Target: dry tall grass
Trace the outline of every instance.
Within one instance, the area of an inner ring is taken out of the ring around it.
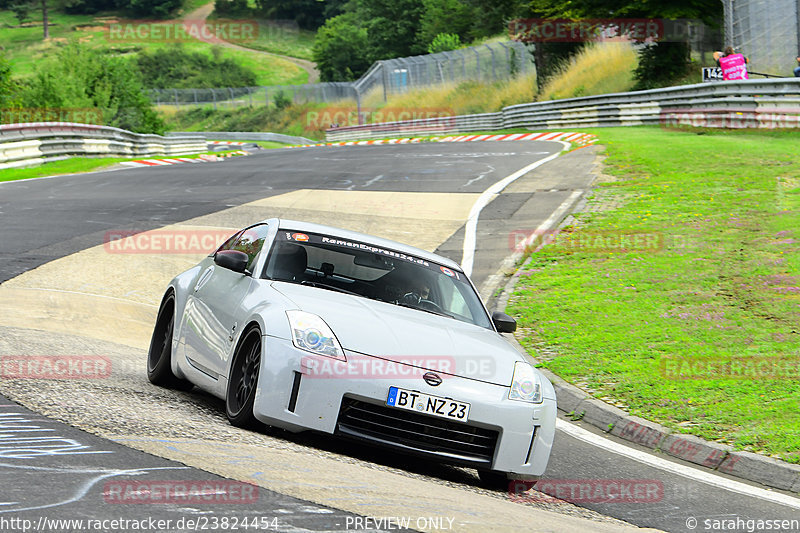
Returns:
[[[559,73],[548,81],[538,97],[540,101],[629,91],[635,83],[633,73],[638,63],[637,54],[629,42],[599,42],[586,47],[561,68]]]
[[[458,84],[452,83],[410,91],[406,93],[389,97],[387,102],[383,102],[383,92],[378,92],[367,95],[362,102],[365,106],[376,109],[384,108],[418,110],[449,110],[458,115],[500,111],[504,106],[534,101],[536,94],[536,75],[527,75],[504,81],[492,83],[472,81],[463,82]]]

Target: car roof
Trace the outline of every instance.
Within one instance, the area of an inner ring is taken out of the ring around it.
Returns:
[[[264,221],[269,224],[277,223],[278,229],[300,231],[323,234],[339,238],[359,241],[384,247],[431,261],[463,273],[461,267],[454,261],[445,257],[411,246],[398,242],[367,234],[320,224],[276,218]]]

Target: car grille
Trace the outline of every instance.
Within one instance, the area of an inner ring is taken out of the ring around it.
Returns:
[[[451,459],[457,462],[462,462],[487,465],[491,463],[498,438],[498,432],[434,417],[365,402],[350,398],[345,398],[342,403],[337,428],[340,434],[366,439],[381,444]]]

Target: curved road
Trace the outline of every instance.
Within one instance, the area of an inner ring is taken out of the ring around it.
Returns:
[[[0,379],[0,393],[36,411],[0,403],[0,473],[8,478],[22,471],[26,475],[0,498],[0,516],[41,516],[39,506],[60,503],[49,511],[53,517],[184,516],[278,513],[284,530],[345,530],[359,517],[411,515],[454,519],[451,529],[459,531],[509,530],[596,531],[625,530],[623,522],[670,531],[690,531],[691,519],[702,520],[799,518],[800,502],[673,461],[618,444],[562,421],[546,478],[564,489],[579,479],[601,488],[613,482],[656,489],[628,503],[595,497],[577,498],[573,504],[530,491],[517,496],[481,489],[473,471],[400,458],[315,435],[241,431],[226,424],[220,402],[199,392],[181,393],[152,388],[144,377],[144,356],[157,302],[165,281],[194,261],[192,256],[158,253],[121,253],[102,246],[109,233],[169,227],[174,231],[217,231],[276,215],[325,222],[402,240],[462,260],[464,223],[476,198],[493,183],[561,149],[561,144],[545,142],[487,142],[275,150],[224,162],[126,170],[0,184],[0,329],[0,355],[13,362],[44,355],[78,355],[109,362],[111,371],[97,379],[54,380]],[[479,220],[473,280],[484,287],[509,252],[514,230],[536,229],[557,209],[570,206],[590,186],[594,154],[586,148],[560,157],[517,180],[485,207]],[[172,505],[139,506],[98,505],[107,479],[240,479],[260,486],[259,505],[243,504],[231,512],[230,506]],[[31,452],[12,458],[4,444],[25,441],[32,450],[47,449],[29,438],[40,430],[54,437],[63,454]],[[41,490],[42,468],[62,468],[49,491]],[[431,522],[411,526],[431,531],[444,529]],[[56,423],[55,418],[89,433]]]

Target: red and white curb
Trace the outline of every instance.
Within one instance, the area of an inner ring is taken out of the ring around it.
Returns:
[[[481,135],[466,135],[428,138],[424,137],[354,141],[298,145],[293,147],[349,146],[396,144],[402,144],[426,142],[463,142],[486,141],[528,141],[532,140],[547,141],[564,141],[583,146],[594,143],[597,139],[595,135],[577,132],[546,132],[542,133],[524,133],[491,135],[487,134]]]
[[[180,158],[158,159],[147,159],[123,162],[119,164],[133,167],[160,166],[187,163],[198,163],[223,161],[229,158],[227,156],[215,155],[207,155],[203,154],[195,158]],[[229,152],[229,155],[250,155],[247,151],[241,151]]]

